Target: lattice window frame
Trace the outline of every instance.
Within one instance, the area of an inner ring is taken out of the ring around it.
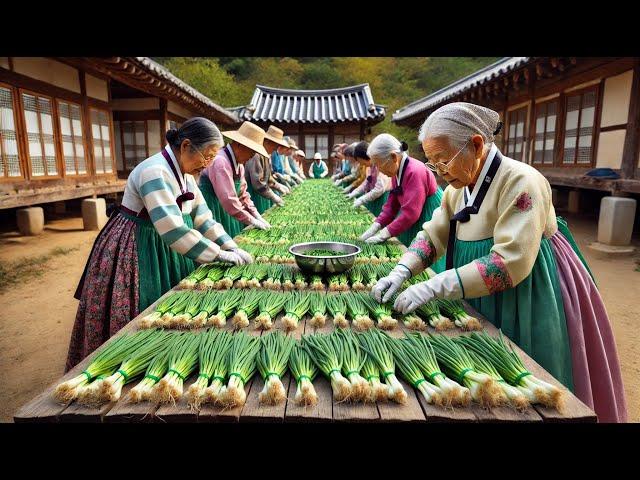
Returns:
[[[58,112],[58,130],[62,156],[62,160],[65,176],[81,177],[90,176],[89,163],[87,144],[84,131],[85,125],[85,120],[82,105],[63,99],[56,99],[56,104]],[[71,132],[71,142],[73,150],[74,172],[68,171],[67,159],[64,150],[64,137],[62,129],[62,119],[63,109],[62,104],[68,105],[69,121]],[[80,129],[76,133],[73,123],[74,118],[71,115],[71,107],[77,107],[79,113]],[[83,148],[83,157],[79,157],[78,152],[78,137]],[[80,162],[81,158],[84,160],[84,172],[80,172]]]
[[[21,140],[18,122],[18,114],[20,107],[18,102],[19,92],[9,84],[0,83],[0,89],[8,90],[10,98],[13,121],[13,127],[12,134],[8,135],[11,131],[2,129],[0,124],[0,182],[5,181],[13,181],[20,180],[25,178],[25,168],[23,164],[23,157],[20,144]],[[17,163],[19,175],[9,175],[9,162],[7,150],[5,146],[5,137],[12,135],[14,138],[9,139],[16,141]]]
[[[593,168],[596,160],[596,142],[599,132],[599,119],[601,114],[600,95],[600,85],[596,84],[578,90],[565,93],[563,101],[563,115],[562,122],[563,134],[560,146],[559,166],[569,168],[578,167]],[[567,161],[567,148],[565,147],[567,136],[567,126],[568,106],[571,99],[579,96],[579,102],[580,106],[578,111],[576,143],[575,144],[572,161]],[[594,100],[593,106],[594,112],[592,125],[589,127],[582,127],[582,115],[585,108],[585,96],[592,93]],[[578,162],[581,145],[580,139],[588,136],[580,132],[585,128],[590,128],[591,141],[588,147],[590,151],[590,162]]]
[[[563,125],[561,115],[561,99],[557,97],[552,99],[541,102],[535,104],[534,111],[534,122],[531,126],[531,163],[536,166],[543,167],[550,167],[554,166],[556,153],[559,145],[559,133]],[[548,131],[549,123],[549,107],[555,104],[555,123],[553,132]],[[542,162],[536,160],[536,143],[540,134],[543,134],[540,140],[543,144],[542,155]],[[538,131],[538,118],[544,118],[544,123],[542,132]],[[547,143],[553,140],[554,144],[552,150],[546,149]],[[538,116],[544,108],[544,117]],[[548,154],[551,158],[546,158]]]
[[[120,120],[120,133],[124,172],[130,172],[142,161],[143,161],[150,156],[148,134],[148,120]],[[141,160],[139,155],[134,154],[134,160],[136,163],[131,168],[127,156],[127,150],[133,149],[134,152],[138,151],[140,148],[144,148],[144,154]],[[136,129],[136,125],[141,123],[143,124],[144,141],[144,145],[137,145],[136,134],[139,133]],[[125,128],[129,123],[132,127],[131,132],[133,140],[133,144],[125,144]]]
[[[90,107],[90,114],[91,130],[93,149],[94,170],[96,176],[109,175],[116,175],[114,139],[112,120],[112,116],[110,110],[93,107]],[[102,134],[104,126],[108,129],[109,137],[108,144],[110,152],[110,163],[108,164],[111,170],[107,171],[107,164],[105,161],[105,141]],[[106,124],[98,123],[94,123],[94,113],[98,116],[99,121],[99,114],[104,114],[106,118]],[[99,171],[99,160],[95,153],[99,145],[101,153],[100,159],[102,164],[102,169]],[[100,138],[96,137],[94,133],[94,126],[99,125]]]
[[[58,117],[56,101],[54,97],[44,94],[26,89],[19,89],[20,108],[24,130],[22,133],[26,140],[26,163],[30,179],[36,180],[47,179],[57,179],[62,178],[62,167],[59,148],[58,147],[59,142],[58,131]],[[34,174],[34,165],[30,150],[30,142],[25,105],[25,95],[35,97],[36,107],[35,111],[38,121],[38,133],[42,154],[42,162],[43,174]],[[40,105],[41,100],[48,100],[51,109],[50,113],[52,125],[52,131],[51,138],[54,156],[54,163],[56,170],[56,174],[50,174],[45,147],[44,135],[42,125],[42,113]]]

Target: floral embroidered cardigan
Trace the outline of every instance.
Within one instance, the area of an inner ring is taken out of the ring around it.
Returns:
[[[456,239],[466,241],[475,241],[493,238],[494,245],[488,255],[456,269],[466,298],[476,298],[499,292],[515,286],[529,275],[537,258],[542,237],[549,238],[558,231],[549,182],[533,167],[503,156],[502,161],[489,188],[477,214],[472,215],[467,223],[457,223]],[[424,270],[444,254],[447,246],[451,217],[463,208],[463,189],[456,189],[448,185],[443,194],[441,207],[435,210],[431,220],[424,223],[423,228],[402,258],[400,262],[411,270],[414,275]]]

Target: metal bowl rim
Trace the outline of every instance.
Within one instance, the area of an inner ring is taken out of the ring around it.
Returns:
[[[313,242],[307,242],[295,244],[290,247],[289,248],[288,252],[294,256],[297,256],[308,259],[336,259],[347,258],[352,256],[356,256],[362,251],[361,248],[356,245],[348,243],[343,242],[331,241],[315,241]],[[331,243],[339,245],[343,245],[352,247],[356,248],[356,252],[333,256],[318,256],[306,255],[292,251],[294,247],[304,246],[311,245],[320,244],[324,243]]]

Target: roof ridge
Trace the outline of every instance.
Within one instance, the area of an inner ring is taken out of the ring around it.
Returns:
[[[335,93],[335,94],[347,91],[350,91],[358,89],[364,89],[365,86],[369,86],[369,82],[360,84],[349,86],[330,89],[289,89],[273,87],[262,85],[256,84],[256,89],[257,89],[271,93],[290,93],[298,95],[310,95],[323,93],[324,94]]]

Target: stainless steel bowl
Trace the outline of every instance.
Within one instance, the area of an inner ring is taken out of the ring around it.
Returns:
[[[339,273],[347,271],[354,265],[356,256],[361,252],[361,249],[355,245],[346,243],[325,241],[326,242],[310,242],[297,244],[290,247],[289,251],[294,257],[299,268],[305,272],[318,274],[329,273]],[[329,256],[315,256],[305,255],[305,252],[317,249],[322,249],[331,250],[345,253],[343,255]]]

